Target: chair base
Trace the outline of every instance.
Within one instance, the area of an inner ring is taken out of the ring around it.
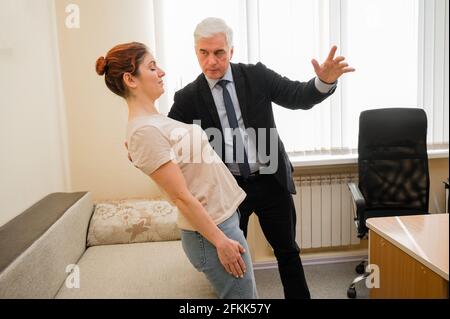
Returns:
[[[358,282],[363,281],[371,274],[369,272],[365,272],[365,264],[369,263],[367,259],[366,259],[362,261],[355,267],[355,271],[361,276],[356,277],[352,282],[349,287],[347,291],[347,297],[353,299],[357,297],[356,287],[355,286]]]

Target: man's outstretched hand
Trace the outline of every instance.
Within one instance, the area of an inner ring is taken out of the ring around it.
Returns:
[[[316,74],[321,81],[326,83],[331,84],[337,81],[337,80],[342,74],[355,71],[355,68],[349,67],[347,63],[343,62],[346,58],[342,56],[334,57],[337,50],[337,46],[333,46],[331,49],[327,58],[320,66],[316,59],[311,60]]]

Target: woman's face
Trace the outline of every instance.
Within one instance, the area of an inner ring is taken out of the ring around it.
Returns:
[[[136,93],[140,92],[152,100],[157,100],[164,92],[164,84],[162,79],[165,75],[164,71],[157,66],[156,62],[151,54],[146,54],[143,61],[139,67],[139,75],[140,76],[136,77],[137,87],[136,86],[137,91]]]

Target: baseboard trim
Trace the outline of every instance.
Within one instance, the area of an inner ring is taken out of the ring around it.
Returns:
[[[362,251],[349,252],[345,252],[329,254],[321,254],[301,255],[303,266],[315,265],[336,263],[353,262],[358,262],[368,258],[367,250],[360,250]],[[254,270],[271,269],[279,267],[276,260],[272,260],[270,261],[265,261],[255,262],[253,265]]]

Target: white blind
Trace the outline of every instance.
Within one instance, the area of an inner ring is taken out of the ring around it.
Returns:
[[[428,117],[428,143],[431,147],[438,148],[448,148],[449,136],[449,59],[449,0],[419,0],[419,29],[418,82],[418,105],[426,110]]]
[[[321,60],[328,54],[329,45],[328,19],[320,19],[327,14],[326,2],[313,0],[300,1],[290,0],[282,0],[280,1],[261,1],[259,6],[260,52],[260,60],[270,68],[283,75],[293,80],[307,81],[315,76],[311,62],[311,58],[316,57]],[[326,99],[320,106],[307,111],[293,111],[274,105],[273,109],[279,133],[288,151],[314,151],[330,149],[333,124],[331,117],[330,99]]]
[[[359,115],[361,111],[375,108],[398,107],[417,107],[418,83],[418,0],[413,0],[343,0],[341,10],[341,45],[349,62],[357,68],[357,72],[344,77],[342,88],[343,130],[342,129],[343,145],[355,149],[357,145]]]
[[[230,0],[225,3],[219,0],[154,0],[157,41],[156,54],[166,72],[167,94],[161,105],[161,110],[166,113],[171,108],[174,92],[196,78],[201,72],[194,53],[193,32],[196,24],[206,17],[213,16],[223,18],[235,31],[233,62],[254,63],[260,61],[273,70],[293,80],[307,81],[315,76],[310,60],[315,57],[320,62],[324,60],[333,44],[339,45],[338,55],[344,55],[357,72],[344,75],[339,81],[338,89],[332,96],[312,109],[292,111],[273,104],[274,114],[279,133],[289,153],[301,155],[320,154],[347,154],[356,152],[358,132],[358,119],[361,111],[374,108],[395,107],[421,107],[427,112],[429,125],[428,142],[431,148],[448,148],[449,135],[448,64],[448,0],[246,0]]]

